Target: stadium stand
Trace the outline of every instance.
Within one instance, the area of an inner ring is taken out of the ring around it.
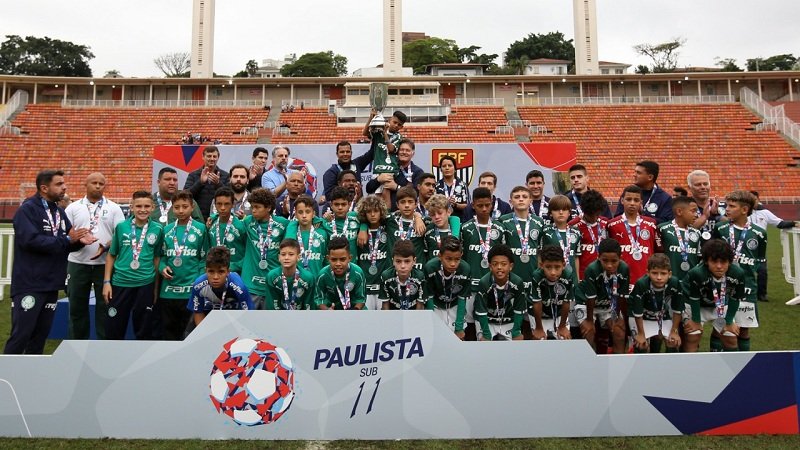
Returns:
[[[790,102],[769,102],[772,106],[776,106],[783,105],[785,115],[795,123],[800,123],[800,101],[792,101]]]
[[[45,161],[53,161],[53,166],[63,167],[72,180],[83,180],[90,172],[125,173],[140,174],[132,177],[116,177],[106,190],[108,197],[125,200],[134,189],[150,189],[149,177],[152,166],[152,149],[155,145],[176,143],[187,131],[220,138],[225,143],[235,144],[256,143],[257,135],[241,134],[242,129],[266,120],[268,112],[259,108],[66,108],[56,105],[30,105],[13,120],[12,125],[21,129],[21,135],[0,135],[0,146],[3,150],[3,171],[16,177],[4,177],[0,185],[0,199],[19,200],[22,192],[30,193],[31,189],[21,189],[19,180],[33,180]],[[68,190],[69,195],[81,192],[81,187],[73,183]]]
[[[658,182],[665,189],[686,184],[685,175],[694,169],[702,168],[710,173],[715,193],[725,193],[737,189],[757,189],[764,198],[793,196],[800,191],[800,170],[797,166],[800,152],[775,131],[755,131],[755,125],[762,121],[740,104],[693,105],[546,106],[518,108],[520,116],[542,131],[531,134],[531,141],[567,141],[577,143],[577,160],[588,167],[593,187],[611,196],[622,191],[624,186],[633,183],[632,168],[638,160],[651,159],[658,161],[664,168]]]

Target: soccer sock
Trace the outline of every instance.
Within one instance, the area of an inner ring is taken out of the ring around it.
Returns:
[[[719,352],[723,351],[723,347],[722,342],[720,337],[716,336],[711,336],[710,341],[710,351],[713,352]]]
[[[651,339],[650,340],[650,353],[660,353],[661,351],[661,346],[662,342],[661,339],[653,338]]]
[[[750,338],[743,338],[739,337],[738,339],[737,337],[738,345],[738,350],[741,351],[750,351]]]
[[[676,347],[669,347],[667,346],[665,351],[667,352],[665,353],[678,353],[678,348]]]

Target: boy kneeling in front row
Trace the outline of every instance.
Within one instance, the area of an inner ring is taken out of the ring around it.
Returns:
[[[658,253],[651,256],[647,263],[647,274],[637,280],[629,297],[630,313],[629,323],[634,340],[634,352],[639,353],[659,353],[662,342],[666,341],[666,353],[676,353],[681,343],[678,329],[684,305],[683,294],[680,283],[677,277],[672,275],[670,260],[664,253]]]
[[[202,322],[207,315],[213,310],[252,310],[254,307],[248,290],[240,276],[234,272],[230,272],[230,261],[231,257],[230,250],[224,246],[211,247],[206,257],[205,268],[206,273],[197,278],[192,285],[190,297],[186,308],[192,312],[193,323],[189,327],[189,332]]]
[[[488,258],[491,272],[483,276],[479,282],[475,293],[474,312],[476,320],[476,334],[480,340],[523,340],[521,328],[527,304],[526,295],[521,278],[512,273],[514,257],[512,251],[508,246],[501,244],[489,250]]]

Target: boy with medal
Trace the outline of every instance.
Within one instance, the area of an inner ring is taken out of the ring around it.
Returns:
[[[341,236],[337,236],[330,239],[328,243],[328,265],[324,267],[316,281],[316,289],[314,298],[318,310],[359,310],[364,309],[366,298],[365,290],[366,280],[363,272],[359,266],[351,262],[351,256],[347,239]]]
[[[316,278],[325,263],[325,257],[327,253],[327,243],[329,234],[326,228],[321,226],[324,220],[315,218],[314,201],[309,195],[301,194],[295,202],[295,218],[289,222],[286,231],[286,238],[296,240],[300,248],[300,265],[304,270],[308,271]]]
[[[650,257],[648,261],[648,273],[637,281],[629,297],[630,311],[629,325],[634,339],[634,353],[659,353],[662,342],[666,341],[666,353],[676,353],[680,347],[681,341],[678,329],[684,307],[683,294],[679,279],[672,275],[670,260],[665,254],[657,253]]]
[[[576,228],[580,235],[580,253],[578,257],[578,266],[576,272],[579,280],[583,279],[585,268],[599,257],[597,248],[600,242],[607,237],[607,225],[608,219],[601,214],[608,208],[608,203],[600,192],[589,189],[581,197],[579,205],[583,214],[572,219],[568,224]]]
[[[210,246],[223,246],[227,247],[230,253],[230,269],[232,272],[241,273],[242,260],[244,259],[247,234],[243,222],[232,212],[234,201],[234,194],[233,190],[227,187],[222,187],[216,191],[214,201],[214,207],[218,215],[212,219],[207,231],[207,239]]]
[[[521,329],[523,318],[527,305],[527,293],[520,278],[512,273],[514,262],[514,257],[510,248],[503,243],[489,250],[488,257],[490,264],[490,271],[480,279],[475,292],[475,310],[477,333],[480,339],[485,341],[498,340],[523,340]]]
[[[209,249],[205,262],[205,273],[196,279],[192,286],[190,297],[186,307],[192,314],[193,321],[189,333],[213,310],[252,310],[253,306],[250,295],[240,276],[230,270],[230,252],[226,246],[216,246]]]
[[[700,263],[700,251],[702,244],[705,240],[701,237],[701,232],[693,227],[697,206],[694,200],[685,196],[680,196],[673,199],[672,205],[674,218],[672,221],[659,224],[659,233],[661,237],[665,254],[669,257],[672,274],[682,281],[690,269]]]
[[[552,220],[552,225],[544,228],[542,235],[541,246],[554,245],[562,249],[564,263],[573,272],[577,273],[579,270],[581,246],[580,243],[581,237],[579,232],[568,224],[571,212],[571,202],[568,197],[561,195],[556,195],[549,201],[549,209]]]
[[[443,238],[447,236],[460,237],[460,219],[456,216],[451,215],[452,211],[452,207],[447,197],[441,194],[433,194],[425,205],[430,220],[427,224],[427,229],[425,233],[425,240],[427,251],[427,258],[429,259],[440,256],[440,248]]]
[[[389,242],[386,226],[388,211],[386,204],[381,198],[371,194],[360,201],[357,206],[359,221],[366,226],[368,235],[365,243],[358,246],[358,265],[366,275],[366,309],[373,310],[381,309],[378,300],[378,294],[380,283],[380,274],[390,266],[390,251]]]
[[[736,322],[740,328],[738,336],[738,347],[740,351],[750,351],[749,328],[758,328],[757,295],[758,291],[757,274],[760,265],[766,263],[766,251],[767,237],[766,230],[749,222],[748,218],[752,213],[757,203],[755,196],[748,191],[738,190],[732,192],[726,196],[726,215],[729,221],[717,223],[713,235],[726,241],[733,252],[733,264],[741,267],[744,271],[744,289],[746,298],[740,302],[736,316]]]
[[[712,239],[703,244],[702,251],[702,259],[703,263],[691,269],[682,284],[688,306],[684,308],[682,319],[685,333],[684,352],[697,352],[702,335],[704,322],[713,321],[713,327],[710,343],[711,352],[728,351],[738,351],[737,337],[741,331],[735,320],[741,302],[746,300],[747,296],[745,292],[746,278],[745,271],[741,266],[734,264],[734,253],[726,241],[719,239]]]
[[[415,267],[416,260],[414,246],[410,240],[399,240],[393,245],[392,256],[393,267],[388,269],[381,273],[379,299],[384,310],[405,310],[414,309],[421,310],[425,308],[424,285],[424,273]]]
[[[571,339],[571,332],[568,317],[571,305],[574,301],[576,278],[572,269],[565,263],[563,250],[559,247],[554,245],[544,245],[539,253],[539,268],[533,273],[533,279],[529,312],[529,320],[533,328],[532,335],[535,340],[553,339],[564,340]]]
[[[172,208],[177,219],[165,227],[159,269],[162,279],[160,284],[158,310],[160,310],[164,339],[169,340],[182,340],[191,315],[186,305],[190,295],[193,282],[203,273],[206,247],[206,227],[202,222],[192,219],[193,198],[190,190],[178,191],[174,198]]]
[[[363,134],[370,138],[371,146],[370,151],[374,152],[372,171],[375,177],[381,174],[387,173],[392,175],[392,177],[399,173],[398,149],[403,137],[400,132],[408,117],[401,111],[395,111],[385,124],[381,126],[372,124],[373,120],[378,113],[374,108],[364,128]],[[391,204],[391,191],[382,187],[376,191],[376,194],[381,194],[382,198],[387,205]]]
[[[155,304],[155,279],[163,236],[163,230],[159,223],[151,219],[150,215],[154,205],[150,193],[145,191],[135,191],[131,203],[132,217],[116,226],[106,261],[103,285],[103,299],[108,306],[108,316],[106,320],[106,339],[124,339],[129,320],[133,321],[133,330],[137,339],[152,339],[152,323],[153,319],[150,315]]]
[[[584,273],[584,278],[578,285],[574,315],[583,337],[596,349],[595,338],[595,319],[599,322],[600,327],[611,330],[611,337],[614,353],[620,354],[624,352],[626,338],[625,329],[625,317],[621,312],[628,296],[630,283],[630,278],[628,266],[621,258],[622,249],[619,243],[611,237],[602,241],[598,246],[599,258],[588,266]]]
[[[298,241],[288,237],[280,243],[279,254],[280,267],[273,268],[267,276],[266,302],[268,310],[300,310],[311,309],[315,306],[313,298],[315,285],[315,277],[311,272],[300,267],[299,263],[301,259],[301,247]]]
[[[252,215],[245,218],[243,222],[247,233],[247,240],[245,256],[242,262],[242,277],[251,294],[256,309],[265,309],[266,281],[266,276],[270,269],[279,266],[278,257],[278,251],[279,243],[283,240],[288,222],[285,218],[273,214],[276,202],[274,194],[269,190],[261,188],[253,191],[249,197],[251,205]]]
[[[464,322],[466,311],[466,303],[471,293],[471,281],[469,265],[462,260],[462,244],[458,238],[451,236],[445,236],[441,242],[441,252],[439,257],[434,257],[424,265],[426,308],[434,311],[461,340],[465,338],[464,327]]]
[[[325,213],[324,217],[328,222],[327,227],[330,231],[331,237],[338,236],[343,236],[349,240],[351,254],[357,254],[357,238],[359,227],[358,215],[354,208],[354,204],[355,200],[349,190],[340,186],[336,186],[331,191],[329,202],[330,206],[330,211]]]
[[[461,226],[461,231],[463,250],[463,259],[468,263],[470,270],[471,283],[473,287],[473,294],[468,298],[466,308],[466,340],[476,340],[474,312],[475,288],[490,266],[488,255],[492,248],[503,243],[503,230],[497,222],[492,220],[493,205],[491,191],[483,186],[473,190],[471,209],[474,217]]]
[[[407,185],[397,190],[396,199],[398,210],[392,213],[387,221],[386,227],[389,239],[389,248],[394,248],[395,243],[404,240],[408,240],[413,244],[416,262],[415,267],[421,269],[425,256],[425,242],[424,235],[426,230],[426,226],[420,214],[416,212],[417,204],[417,194],[413,187]]]
[[[622,259],[628,266],[630,270],[630,280],[637,280],[647,273],[647,260],[649,256],[661,250],[661,241],[655,220],[650,217],[640,215],[642,200],[642,189],[635,185],[630,185],[623,189],[622,200],[623,214],[611,220],[607,226],[608,236],[618,241],[622,249]],[[628,290],[632,288],[632,283]]]

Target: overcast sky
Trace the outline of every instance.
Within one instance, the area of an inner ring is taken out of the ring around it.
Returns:
[[[599,60],[636,64],[650,64],[631,49],[637,43],[661,43],[679,36],[688,39],[679,59],[680,66],[714,66],[715,57],[734,58],[743,67],[747,58],[787,53],[800,56],[800,35],[796,19],[800,16],[800,0],[598,0]],[[216,4],[214,71],[221,74],[232,74],[243,69],[247,60],[280,59],[286,54],[332,50],[347,57],[349,72],[361,67],[373,67],[382,61],[381,0],[304,0],[284,1],[254,0],[218,0]],[[190,50],[192,0],[83,0],[61,1],[33,0],[0,0],[0,35],[47,36],[89,46],[95,55],[91,65],[94,75],[101,76],[108,70],[117,69],[125,76],[161,76],[151,60],[162,53]],[[501,54],[513,42],[531,33],[563,32],[570,40],[573,36],[572,0],[404,0],[403,5],[403,31],[424,32],[430,36],[454,39],[460,46],[479,45],[482,52]]]

